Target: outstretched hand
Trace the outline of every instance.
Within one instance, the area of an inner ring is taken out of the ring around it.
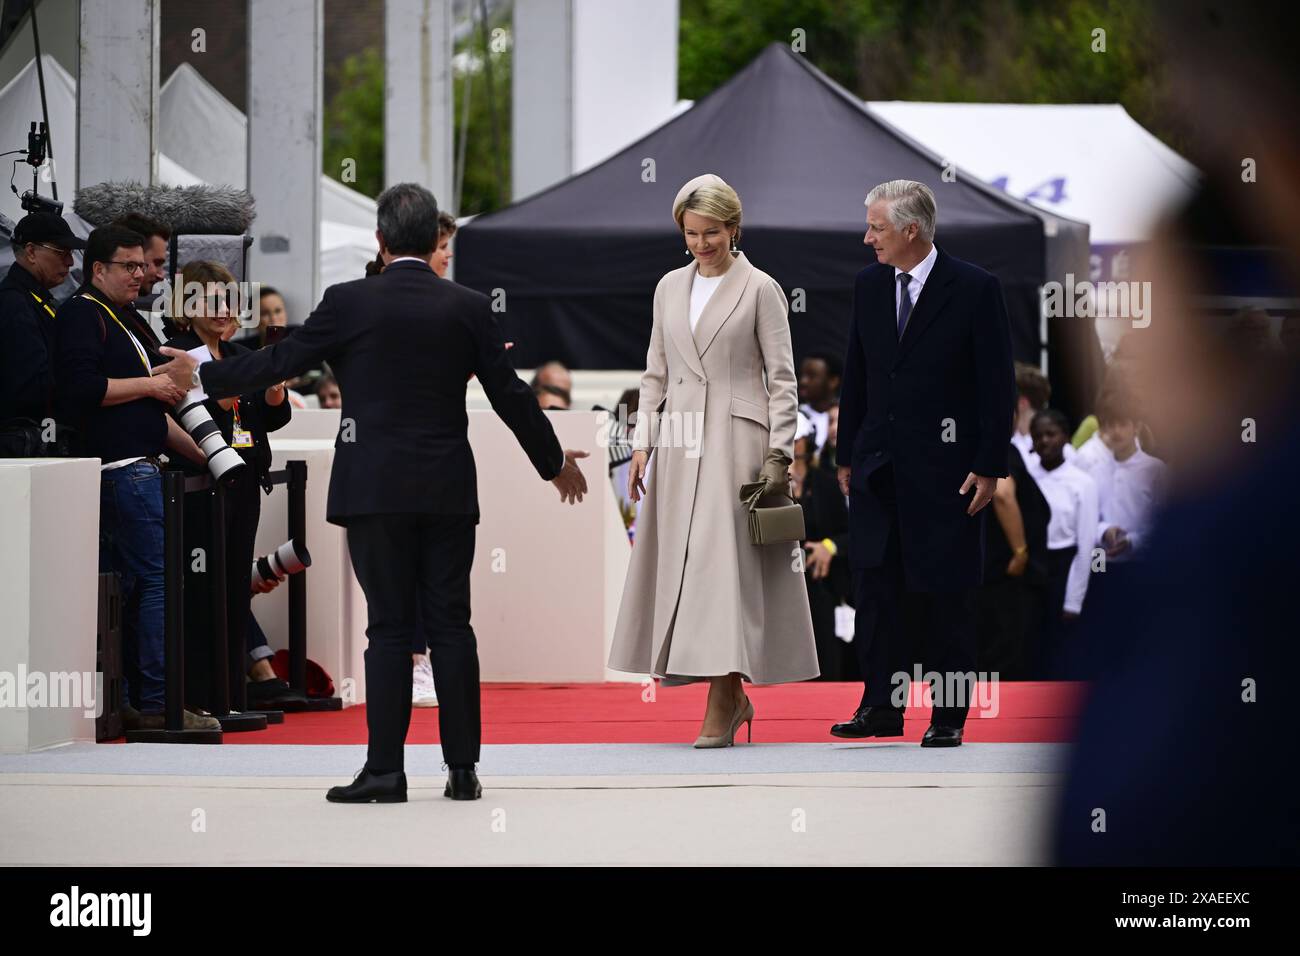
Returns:
[[[159,350],[162,354],[171,357],[172,361],[151,369],[154,376],[165,375],[169,377],[175,385],[184,392],[188,392],[193,386],[193,372],[198,366],[197,360],[186,351],[162,345]]]
[[[576,463],[576,459],[590,457],[587,451],[565,449],[564,453],[565,461],[560,473],[551,481],[560,491],[562,501],[570,504],[582,501],[588,489],[586,480],[580,469]]]

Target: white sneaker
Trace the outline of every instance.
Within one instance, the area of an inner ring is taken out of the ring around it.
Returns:
[[[435,708],[438,704],[430,661],[427,654],[421,656],[413,666],[413,686],[412,707]]]

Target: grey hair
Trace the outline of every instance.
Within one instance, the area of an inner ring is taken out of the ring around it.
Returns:
[[[937,216],[937,207],[935,197],[931,189],[923,183],[909,180],[893,180],[876,185],[868,194],[864,203],[868,206],[880,200],[889,202],[888,216],[895,228],[901,229],[912,223],[918,224],[918,237],[927,242],[933,242]]]
[[[377,224],[389,254],[427,256],[433,251],[439,240],[439,212],[434,195],[421,185],[414,183],[398,183],[384,190],[377,199]]]

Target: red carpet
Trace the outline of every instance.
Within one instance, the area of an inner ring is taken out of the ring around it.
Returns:
[[[641,699],[651,688],[631,683],[579,684],[484,684],[482,696],[483,740],[484,744],[676,743],[693,741],[699,729],[708,688],[702,684],[656,689],[653,703]],[[970,742],[1067,742],[1082,699],[1083,685],[1063,682],[1005,683],[998,684],[996,696],[976,698],[996,702],[997,716],[970,714],[964,738]],[[755,707],[754,742],[834,742],[828,731],[832,723],[849,719],[860,699],[861,684],[808,682],[746,689]],[[284,723],[261,732],[225,734],[228,744],[363,744],[367,741],[364,705],[333,713],[287,714]],[[408,744],[429,744],[438,742],[438,709],[414,709]],[[929,721],[929,707],[910,707],[907,712],[904,740],[919,741]]]

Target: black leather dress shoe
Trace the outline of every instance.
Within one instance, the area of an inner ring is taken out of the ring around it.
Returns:
[[[443,796],[456,800],[472,800],[481,798],[482,789],[474,769],[450,769],[448,773],[448,779]]]
[[[383,774],[374,774],[363,768],[349,785],[332,787],[327,793],[327,800],[331,802],[350,803],[396,803],[407,802],[407,782],[404,772],[400,771]]]
[[[903,715],[901,711],[885,707],[862,706],[850,721],[833,725],[830,732],[834,736],[852,739],[871,737],[895,737],[903,735]]]
[[[921,742],[921,747],[955,747],[962,745],[963,728],[959,728],[931,725],[925,733]]]

